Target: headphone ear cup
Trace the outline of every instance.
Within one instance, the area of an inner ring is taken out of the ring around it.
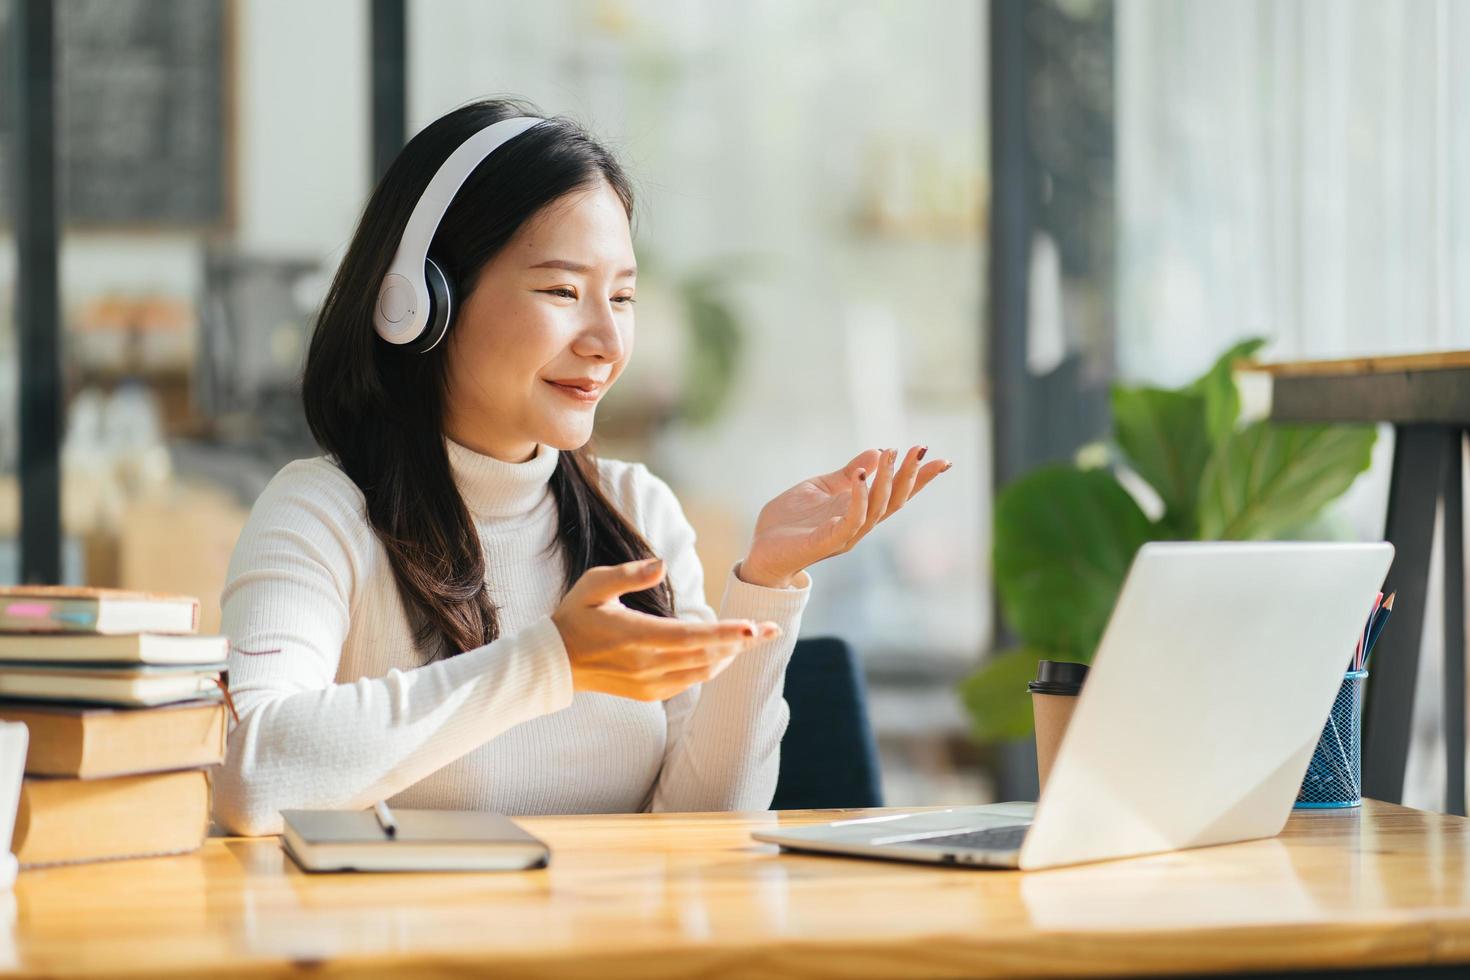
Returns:
[[[424,330],[414,345],[415,352],[425,353],[437,346],[446,334],[454,312],[453,288],[441,267],[431,258],[425,258],[425,282],[428,288],[430,301],[427,322]]]

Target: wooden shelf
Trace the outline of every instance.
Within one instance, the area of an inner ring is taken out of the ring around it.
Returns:
[[[1418,371],[1432,371],[1470,368],[1470,351],[1448,351],[1443,352],[1386,356],[1373,356],[1339,359],[1294,361],[1270,363],[1247,361],[1239,363],[1238,370],[1263,373],[1279,377],[1365,375]]]

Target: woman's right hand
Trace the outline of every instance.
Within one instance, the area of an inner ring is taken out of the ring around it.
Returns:
[[[644,701],[665,700],[716,674],[727,660],[753,645],[781,635],[777,624],[735,620],[707,622],[655,616],[630,609],[618,601],[621,595],[650,588],[662,580],[666,566],[659,558],[587,569],[551,616],[569,656],[574,691],[592,691]]]

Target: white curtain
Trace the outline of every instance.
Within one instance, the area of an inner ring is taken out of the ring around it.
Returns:
[[[1470,4],[1449,0],[1123,0],[1118,4],[1119,366],[1125,376],[1167,381],[1188,375],[1231,339],[1254,334],[1270,337],[1272,357],[1315,357],[1470,347]]]
[[[1271,338],[1265,355],[1274,359],[1470,348],[1470,3],[1451,0],[1120,0],[1117,7],[1119,246],[1118,365],[1123,377],[1170,384],[1194,375],[1233,339],[1254,335]],[[1443,758],[1439,721],[1442,581],[1436,557],[1430,585],[1405,803],[1435,809],[1443,805]],[[1339,516],[1361,537],[1381,535],[1390,443],[1382,440],[1372,469],[1338,506]]]

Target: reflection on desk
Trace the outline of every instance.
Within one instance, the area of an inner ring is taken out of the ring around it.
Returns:
[[[967,870],[787,854],[749,840],[755,828],[832,820],[835,812],[544,817],[520,821],[555,851],[549,870],[508,874],[305,875],[293,867],[273,838],[212,840],[196,855],[24,872],[17,885],[18,921],[0,925],[0,948],[14,949],[13,967],[32,975],[285,973],[305,966],[420,977],[486,970],[546,976],[765,975],[925,976],[1226,971],[1273,968],[1337,969],[1470,961],[1470,885],[1466,820],[1369,802],[1360,810],[1295,813],[1281,838],[1032,874]]]

